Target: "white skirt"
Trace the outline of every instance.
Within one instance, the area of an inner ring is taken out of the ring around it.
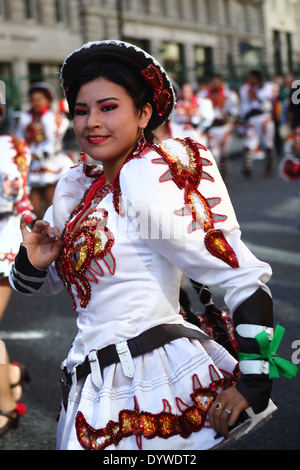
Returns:
[[[20,229],[20,215],[11,215],[1,220],[0,221],[0,279],[4,278],[9,276],[10,270],[13,262],[19,250],[20,244],[22,241],[22,237]]]
[[[95,387],[89,376],[78,383],[73,401],[69,401],[66,412],[63,405],[57,429],[57,450],[105,449],[110,450],[194,450],[209,449],[221,442],[223,438],[215,439],[216,431],[211,428],[207,416],[208,406],[220,390],[229,386],[236,377],[237,362],[225,349],[212,340],[199,341],[179,338],[145,355],[134,358],[135,371],[132,379],[125,377],[120,364],[115,364],[104,369],[102,385],[100,389]]]
[[[70,168],[74,163],[72,159],[69,155],[62,153],[57,154],[44,159],[38,160],[33,160],[31,164],[28,178],[28,182],[29,186],[34,187],[44,187],[51,184],[56,184],[63,174],[70,169]]]

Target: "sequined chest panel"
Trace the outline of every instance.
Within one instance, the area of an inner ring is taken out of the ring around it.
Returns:
[[[92,186],[88,192],[84,196],[83,200],[72,213],[70,220],[66,225],[64,232],[64,244],[56,263],[56,268],[59,276],[73,299],[73,307],[75,310],[76,304],[75,299],[71,285],[75,286],[78,299],[82,308],[86,307],[91,297],[91,284],[94,283],[98,284],[100,279],[104,276],[104,265],[108,268],[110,274],[114,275],[116,264],[112,252],[112,248],[115,241],[114,236],[107,226],[109,216],[108,212],[101,203],[104,198],[111,192],[111,186],[104,184],[97,189]],[[95,192],[89,199],[90,191]]]
[[[120,170],[111,184],[106,184],[104,173],[89,165],[85,165],[84,172],[87,176],[94,179],[90,187],[83,196],[82,200],[72,213],[69,221],[66,225],[64,232],[64,245],[56,262],[57,273],[73,299],[73,308],[76,309],[76,303],[72,288],[72,284],[76,288],[76,292],[82,308],[86,307],[91,297],[91,283],[98,284],[104,275],[103,267],[106,265],[111,275],[115,274],[116,263],[112,250],[116,239],[107,226],[109,215],[103,200],[109,195],[112,199],[114,211],[118,214],[123,215],[122,205],[121,207]],[[144,151],[148,149],[149,145],[143,135],[139,140],[126,159],[124,165],[133,159],[142,157]]]

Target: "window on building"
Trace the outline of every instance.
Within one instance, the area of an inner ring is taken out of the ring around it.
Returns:
[[[263,56],[263,52],[261,48],[253,46],[249,41],[243,41],[239,43],[240,55],[240,63],[242,68],[241,72],[244,73],[252,69],[263,69],[263,62],[262,58]]]
[[[138,13],[145,15],[149,14],[150,10],[150,0],[142,0],[144,1],[139,1],[137,4],[137,9]]]
[[[162,0],[158,1],[158,13],[160,17],[166,17],[167,15],[167,9],[166,0]]]
[[[128,12],[132,11],[132,4],[131,0],[120,0],[121,4],[122,2],[123,9],[124,11],[128,11]]]
[[[94,6],[103,6],[105,5],[105,1],[103,0],[91,0],[91,4]]]
[[[207,80],[213,72],[213,50],[211,47],[199,46],[195,46],[195,73],[197,80],[199,83],[203,80]]]
[[[123,40],[134,45],[144,50],[149,53],[151,53],[150,48],[150,42],[147,40],[136,38],[129,36],[125,36]]]
[[[162,62],[170,77],[180,84],[181,84],[185,81],[184,72],[185,72],[184,67],[184,60],[183,49],[182,45],[174,42],[164,42],[161,47],[160,52],[162,58]]]
[[[251,33],[260,34],[263,32],[262,13],[260,7],[253,5],[249,5],[249,24]]]
[[[197,0],[191,0],[191,20],[194,22],[198,22],[199,14],[199,9],[198,11],[199,5]]]
[[[12,66],[10,63],[0,62],[0,78],[1,82],[0,86],[0,90],[3,95],[2,98],[2,104],[13,105],[14,103],[14,99],[16,94],[15,92],[13,79],[12,74]],[[11,132],[11,127],[12,123],[10,121],[11,116],[10,113],[6,113],[5,120],[2,125],[1,130],[3,134]]]
[[[229,0],[224,0],[223,7],[224,5],[224,18],[225,26],[230,26],[230,7]]]
[[[277,74],[281,74],[282,72],[282,65],[281,44],[281,35],[280,31],[274,29],[273,34],[273,57],[275,73]]]
[[[9,92],[10,88],[7,84],[11,84],[12,73],[11,69],[11,65],[10,63],[0,62],[0,76],[1,84],[0,91],[5,92],[5,94],[4,98],[7,104],[9,97],[10,99]],[[3,101],[2,104],[4,104]]]
[[[67,23],[68,16],[67,7],[67,1],[65,0],[55,0],[55,5],[56,19],[58,23]]]
[[[36,20],[38,19],[38,15],[37,0],[25,0],[25,11],[26,19],[31,20]]]
[[[37,63],[29,63],[28,65],[29,77],[29,81],[32,82],[41,81],[43,80],[42,65],[43,64]]]
[[[5,19],[7,18],[7,4],[6,0],[0,0],[0,18]]]
[[[288,71],[292,71],[293,69],[293,51],[292,38],[292,34],[290,33],[286,33],[287,54],[287,63]]]
[[[204,17],[206,24],[212,24],[212,4],[211,0],[204,0]]]
[[[181,0],[176,0],[174,1],[173,16],[174,18],[179,20],[183,18],[183,4]]]
[[[236,29],[240,31],[245,32],[247,31],[246,12],[246,5],[239,2],[237,2],[235,6],[236,22],[235,20],[236,25]]]

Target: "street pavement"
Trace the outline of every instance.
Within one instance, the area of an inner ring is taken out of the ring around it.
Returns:
[[[270,178],[263,177],[264,160],[254,161],[254,171],[251,179],[245,179],[241,173],[241,160],[237,154],[231,159],[230,172],[227,182],[227,187],[241,227],[244,241],[259,258],[271,264],[273,271],[273,276],[269,284],[274,299],[275,323],[279,323],[287,330],[278,351],[278,356],[291,360],[300,361],[300,301],[299,297],[300,275],[300,231],[297,226],[300,219],[300,182],[289,183],[280,178],[277,172]],[[28,409],[27,414],[20,419],[19,427],[0,439],[0,450],[55,450],[56,417],[60,401],[60,388],[59,384],[60,364],[67,354],[68,348],[76,332],[76,314],[72,309],[71,300],[66,292],[54,297],[35,298],[25,297],[14,292],[7,310],[0,326],[0,335],[5,342],[12,360],[20,361],[28,366],[32,381],[26,386],[24,400]],[[300,387],[300,373],[294,381],[283,377],[274,381],[272,397],[278,408],[272,418],[255,431],[226,447],[229,450],[300,450]],[[217,306],[224,305],[223,292],[218,288],[213,288],[213,293]],[[202,310],[190,285],[186,281],[195,311]]]

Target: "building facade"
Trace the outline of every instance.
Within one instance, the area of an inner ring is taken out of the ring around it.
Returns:
[[[268,69],[272,75],[277,74],[285,74],[291,72],[299,73],[300,69],[300,32],[299,28],[300,14],[300,0],[265,0],[264,7],[265,24],[266,46],[266,53]]]
[[[143,47],[160,60],[174,79],[181,85],[185,80],[195,84],[207,77],[213,72],[219,72],[232,81],[241,80],[249,68],[260,68],[269,73],[285,71],[287,67],[296,64],[300,46],[296,22],[300,16],[299,0],[0,0],[0,79],[7,83],[7,95],[17,108],[25,101],[28,83],[34,80],[43,78],[52,82],[59,91],[59,70],[62,62],[67,55],[85,42],[110,38],[127,40]],[[281,7],[289,3],[290,9]]]
[[[249,66],[261,66],[265,60],[266,49],[265,45],[263,0],[141,0],[93,0],[85,2],[85,21],[84,25],[85,41],[99,39],[99,31],[105,37],[120,37],[141,45],[158,58],[162,62],[174,79],[181,83],[185,81],[197,82],[215,71],[237,78]],[[117,11],[117,24],[113,12],[115,7]]]
[[[0,0],[0,78],[7,84],[7,100],[12,102],[16,107],[20,107],[26,96],[26,92],[29,82],[45,78],[51,82],[57,88],[57,78],[60,65],[68,53],[82,43],[82,36],[80,18],[77,0],[68,0],[64,2],[52,0]]]

